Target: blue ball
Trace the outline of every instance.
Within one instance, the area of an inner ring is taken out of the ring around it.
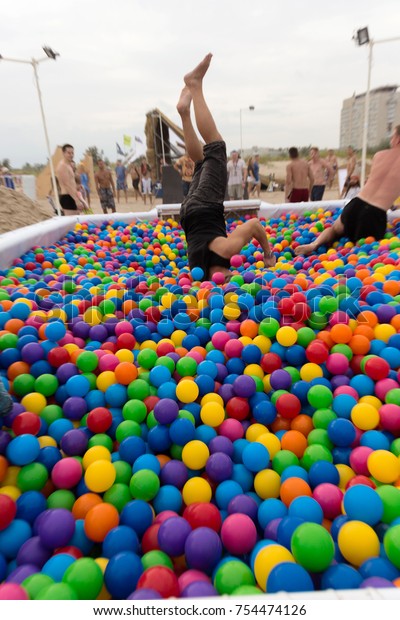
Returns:
[[[254,417],[256,421],[262,424],[267,425],[271,424],[276,420],[277,412],[275,406],[268,400],[264,400],[257,403],[254,408],[252,412]]]
[[[341,419],[339,418],[330,422],[327,429],[328,436],[334,445],[340,447],[347,447],[351,445],[354,441],[356,437],[356,428],[350,420],[346,419]]]
[[[32,525],[38,516],[47,509],[47,501],[43,494],[37,491],[31,490],[23,493],[19,496],[16,502],[17,509],[16,518],[21,519]]]
[[[299,496],[294,499],[291,503],[288,510],[288,515],[291,517],[297,517],[309,522],[321,524],[324,518],[323,511],[320,505],[314,498],[306,496]]]
[[[160,474],[161,468],[159,461],[155,455],[149,454],[143,454],[134,461],[132,470],[133,474],[143,469],[152,470],[157,476]]]
[[[383,515],[384,509],[383,501],[376,491],[370,487],[365,485],[355,485],[346,490],[343,500],[344,511],[351,520],[358,520],[373,526],[379,523]]]
[[[114,599],[126,599],[136,588],[137,583],[143,571],[143,568],[140,557],[136,554],[129,551],[124,551],[113,556],[109,561],[106,568],[104,576],[105,585]]]
[[[152,501],[154,509],[157,514],[166,510],[175,512],[179,513],[182,507],[182,495],[178,488],[172,485],[163,485],[160,489],[156,496]]]
[[[298,465],[291,465],[285,469],[282,473],[281,478],[281,483],[288,479],[293,477],[300,478],[309,483],[309,473],[302,467]]]
[[[105,399],[110,407],[123,407],[127,400],[127,389],[124,385],[114,384],[108,387],[105,392]]]
[[[7,459],[10,461],[10,464],[18,466],[23,466],[34,462],[38,457],[40,450],[40,445],[38,439],[32,435],[26,434],[18,436],[11,440],[7,447],[6,452]]]
[[[242,457],[243,463],[247,469],[253,472],[258,472],[262,470],[267,468],[270,461],[270,455],[267,449],[263,444],[256,442],[249,442],[245,447],[242,453]]]
[[[131,436],[124,439],[121,443],[119,447],[119,451],[121,460],[125,461],[131,465],[135,462],[138,457],[145,454],[146,450],[146,445],[144,441],[141,437]]]
[[[359,567],[359,571],[363,579],[374,577],[380,577],[392,581],[396,579],[400,576],[400,572],[389,560],[385,558],[374,557],[367,560]]]
[[[291,551],[291,539],[294,532],[298,526],[305,522],[305,520],[299,517],[291,516],[284,516],[281,520],[278,526],[277,533],[277,542],[282,545]]]
[[[230,480],[226,480],[219,484],[216,490],[215,494],[215,498],[218,508],[225,510],[227,510],[228,505],[232,498],[239,494],[243,494],[243,489],[237,482]]]
[[[215,429],[207,425],[202,424],[195,429],[195,439],[201,441],[207,445],[208,445],[213,438],[217,436],[217,433]],[[185,405],[185,409],[193,413],[192,409],[187,405]]]
[[[137,499],[127,503],[122,509],[120,517],[120,524],[128,526],[136,531],[137,535],[141,538],[146,530],[149,528],[153,521],[153,512],[151,507],[147,502]]]
[[[351,411],[356,404],[357,404],[357,400],[349,394],[341,394],[333,398],[332,408],[333,410],[339,418],[344,418],[349,420],[351,415]]]
[[[360,445],[368,447],[374,450],[390,450],[390,442],[388,438],[382,432],[374,430],[368,430],[361,435],[360,441]]]
[[[283,591],[288,592],[310,591],[314,591],[314,586],[311,578],[307,571],[300,565],[288,562],[282,562],[274,567],[269,574],[266,585],[268,593],[275,593]]]
[[[308,474],[309,478],[309,482],[312,488],[314,488],[320,484],[325,483],[330,483],[336,485],[339,483],[340,476],[338,471],[336,467],[331,463],[327,461],[317,461],[312,464],[309,470]]]
[[[194,439],[196,430],[194,425],[189,419],[183,418],[175,419],[169,428],[169,433],[171,441],[175,444],[182,446],[186,445],[190,441]]]
[[[70,377],[67,381],[65,385],[67,392],[69,396],[75,396],[84,397],[89,391],[91,386],[89,380],[83,375],[77,375]]]
[[[136,554],[139,550],[140,545],[138,536],[134,529],[126,525],[119,525],[108,532],[103,542],[102,549],[102,555],[107,558],[111,558],[117,554],[125,551],[129,551]]]
[[[150,371],[150,381],[152,385],[158,388],[167,382],[171,381],[171,373],[169,369],[165,366],[160,365],[153,367]]]
[[[0,552],[6,559],[11,560],[16,558],[21,546],[32,536],[32,529],[28,522],[20,519],[14,519],[7,528],[0,531]]]
[[[75,429],[74,428],[73,422],[67,419],[63,418],[56,420],[49,426],[48,430],[48,434],[59,444],[62,438],[67,431]]]
[[[47,339],[51,341],[56,342],[60,340],[64,337],[66,333],[66,329],[64,323],[60,321],[52,321],[46,325],[45,330],[45,334]]]
[[[168,398],[174,400],[176,400],[176,385],[175,381],[170,380],[158,386],[157,395],[160,399]]]
[[[259,526],[263,531],[270,521],[287,516],[288,510],[285,504],[281,500],[273,498],[270,498],[263,501],[259,506],[257,515]]]
[[[250,491],[253,487],[254,480],[253,475],[245,466],[240,463],[233,464],[231,479],[239,484],[244,492]]]
[[[52,578],[56,582],[61,582],[63,578],[64,574],[69,566],[75,562],[75,558],[69,554],[65,553],[61,553],[53,556],[45,563],[41,570],[41,572],[47,575]]]
[[[78,547],[82,552],[85,556],[89,555],[93,548],[94,544],[87,536],[84,529],[84,519],[78,519],[75,523],[75,531],[70,541],[69,540],[69,545]],[[88,492],[88,490],[84,492]]]
[[[204,272],[202,268],[198,267],[194,267],[191,271],[191,275],[194,281],[200,281],[202,280],[204,276]]]
[[[322,575],[321,582],[321,589],[347,590],[354,589],[358,589],[363,579],[359,572],[354,568],[344,563],[340,563],[329,567]]]

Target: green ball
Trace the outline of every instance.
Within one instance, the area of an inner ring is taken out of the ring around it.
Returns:
[[[297,344],[298,344],[304,348],[306,348],[310,342],[311,342],[316,339],[316,335],[314,331],[309,327],[301,327],[297,332]]]
[[[119,424],[116,430],[116,440],[120,443],[126,438],[131,436],[135,436],[140,437],[142,433],[141,427],[138,423],[131,420],[125,420]]]
[[[172,375],[175,369],[175,363],[173,359],[167,356],[161,356],[157,361],[155,365],[156,366],[163,366],[167,367],[170,371]]]
[[[142,401],[150,395],[150,387],[148,383],[142,379],[136,379],[131,382],[128,386],[127,392],[129,399],[136,399]]]
[[[16,348],[18,343],[18,336],[15,334],[9,333],[11,334],[5,334],[0,337],[0,350],[4,350],[10,348]]]
[[[328,450],[332,450],[334,446],[332,442],[330,441],[327,430],[320,428],[315,428],[308,434],[307,439],[309,446],[314,445],[320,445],[325,446]]]
[[[63,411],[61,407],[57,405],[47,405],[40,413],[40,418],[44,420],[49,427],[54,421],[63,418]]]
[[[49,374],[43,374],[36,379],[34,388],[35,387],[34,391],[38,392],[47,397],[53,395],[57,391],[59,384],[56,376]]]
[[[141,499],[145,501],[151,501],[157,494],[160,487],[160,481],[156,473],[150,470],[144,469],[132,475],[130,482],[130,491],[134,499]]]
[[[105,502],[114,505],[120,513],[126,504],[132,500],[132,497],[128,485],[121,483],[117,483],[108,489],[104,494],[103,498]]]
[[[154,411],[151,411],[148,415],[146,420],[146,424],[149,430],[153,428],[158,425],[158,423],[154,415]]]
[[[66,583],[54,583],[48,586],[41,590],[34,600],[78,600],[78,596],[73,587]]]
[[[132,467],[127,462],[123,461],[114,461],[113,465],[116,472],[115,484],[120,484],[129,485],[130,480],[132,476]]]
[[[292,536],[291,541],[291,550],[296,562],[302,566],[307,570],[313,572],[321,572],[327,569],[331,564],[334,558],[335,548],[333,540],[330,534],[323,526],[316,523],[303,523],[297,527]]]
[[[48,470],[43,464],[35,462],[22,467],[18,473],[17,478],[17,487],[23,492],[32,490],[39,491],[44,487],[48,479]]]
[[[178,374],[182,377],[190,376],[194,376],[196,374],[198,365],[195,359],[188,357],[183,357],[178,360],[176,364],[176,370]]]
[[[316,410],[312,417],[312,419],[315,429],[322,429],[327,430],[328,426],[333,420],[337,419],[337,415],[332,410],[328,408],[323,408],[325,409],[320,409]]]
[[[91,372],[96,369],[98,365],[99,359],[95,353],[91,351],[85,351],[78,355],[76,362],[76,366],[83,372]]]
[[[147,414],[147,408],[144,402],[140,400],[136,399],[131,399],[124,404],[122,411],[122,415],[125,420],[133,420],[139,424],[143,422],[146,418]]]
[[[184,409],[183,409],[179,411],[178,415],[178,419],[187,419],[193,423],[194,426],[195,424],[195,418],[192,413]]]
[[[331,390],[327,387],[323,385],[313,385],[309,390],[307,394],[307,398],[310,405],[316,409],[325,408],[329,408],[333,401],[333,395]]]
[[[108,314],[113,314],[115,311],[116,307],[112,300],[108,299],[107,300],[103,300],[99,305],[100,310],[103,315]]]
[[[65,572],[62,580],[64,584],[68,585],[74,591],[75,591],[79,600],[92,600],[96,599],[102,588],[103,584],[103,575],[101,570],[97,563],[92,558],[80,558],[70,565]]]
[[[321,461],[325,461],[333,463],[333,457],[331,453],[325,445],[318,444],[307,446],[302,457],[300,460],[300,465],[308,471],[315,462]]]
[[[282,390],[276,390],[271,396],[271,400],[272,404],[276,406],[277,401],[279,397],[285,394],[289,394],[287,390],[280,389]]]
[[[137,359],[138,363],[142,368],[149,369],[153,368],[158,358],[156,351],[149,349],[142,349],[139,353]]]
[[[21,584],[28,594],[31,600],[35,600],[41,591],[47,588],[54,583],[53,579],[47,575],[43,573],[35,573],[24,580]]]
[[[109,450],[111,453],[113,450],[113,442],[110,436],[109,436],[104,433],[101,433],[94,435],[89,439],[88,444],[88,449],[95,446],[102,446]]]
[[[389,404],[393,404],[400,405],[400,389],[398,388],[394,388],[396,389],[389,390],[386,395],[385,398],[385,403]]]
[[[25,396],[25,395],[35,391],[35,379],[32,375],[28,374],[21,374],[16,377],[13,382],[13,390],[16,395],[21,396]]]
[[[172,458],[176,460],[182,460],[182,458],[183,446],[178,445],[176,444],[172,444],[170,448],[170,453]]]
[[[173,562],[167,554],[162,551],[157,550],[153,550],[144,554],[141,559],[144,571],[154,566],[165,566],[173,570]]]
[[[323,329],[328,323],[328,321],[325,314],[321,314],[323,313],[317,311],[317,312],[312,313],[309,319],[308,320],[308,324],[311,328],[319,331]]]
[[[232,596],[252,596],[265,594],[256,586],[246,585],[245,586],[241,586],[237,588],[233,591],[231,593]]]
[[[279,322],[275,319],[271,317],[263,319],[259,325],[259,334],[270,338],[275,336],[277,332],[280,328]]]
[[[339,305],[338,302],[337,298],[336,298],[332,296],[323,296],[319,301],[319,309],[321,313],[326,314],[331,314],[337,310]]]
[[[89,381],[90,386],[90,390],[93,390],[97,388],[97,376],[93,373],[86,372],[81,374]]]
[[[392,527],[385,533],[383,541],[386,554],[389,560],[398,568],[400,568],[400,524]]]
[[[397,456],[399,456],[400,454],[400,438],[397,438],[391,442],[390,451]]]
[[[283,369],[290,374],[292,380],[292,384],[294,384],[298,382],[301,378],[299,370],[296,368],[291,366],[287,366]]]
[[[382,515],[381,521],[388,524],[392,523],[396,518],[400,517],[400,489],[397,488],[390,485],[381,485],[376,489],[376,493],[379,495],[382,500],[384,508],[383,517]]]
[[[348,345],[339,343],[333,346],[330,351],[330,354],[335,353],[340,353],[344,355],[350,361],[352,360],[353,356],[353,352],[349,346]]]
[[[299,459],[295,454],[288,450],[279,450],[272,460],[272,467],[280,476],[286,468],[294,465],[299,466]]]
[[[49,509],[58,508],[64,508],[71,511],[74,504],[76,500],[74,493],[70,490],[58,489],[48,496],[47,501],[47,506]]]
[[[253,573],[248,565],[238,560],[233,560],[224,563],[216,570],[214,578],[214,586],[220,595],[231,594],[238,588],[244,586],[255,586],[255,578]]]

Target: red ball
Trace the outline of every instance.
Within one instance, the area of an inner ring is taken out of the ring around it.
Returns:
[[[65,348],[61,347],[56,347],[50,350],[47,355],[47,360],[53,367],[57,368],[66,363],[70,362],[70,356],[68,352]]]
[[[152,524],[145,532],[142,538],[142,543],[141,545],[143,554],[153,550],[160,550],[158,542],[158,532],[161,526],[161,522],[156,524]]]
[[[41,425],[41,420],[39,416],[34,413],[25,411],[19,414],[14,420],[12,424],[12,429],[15,435],[21,435],[25,434],[36,435],[40,431]]]
[[[280,358],[277,354],[273,353],[265,353],[262,358],[260,364],[263,370],[266,374],[270,374],[274,371],[280,369],[282,366],[282,362]]]
[[[320,340],[314,340],[307,346],[306,351],[306,356],[309,362],[319,364],[321,364],[327,360],[329,356],[329,351],[325,343]]]
[[[156,396],[147,396],[143,401],[146,406],[148,414],[149,413],[154,409],[154,408],[157,403],[158,401],[159,403],[160,398]]]
[[[87,419],[87,425],[90,431],[94,433],[105,433],[110,427],[112,423],[112,414],[107,408],[103,407],[98,407],[89,412]]]
[[[74,546],[64,546],[66,547],[61,547],[56,550],[55,550],[53,555],[62,554],[67,554],[77,559],[79,559],[83,557],[83,552],[78,547]]]
[[[345,487],[345,491],[346,490],[356,485],[365,485],[375,489],[376,487],[375,483],[369,478],[367,476],[361,475],[356,475],[348,481]]]
[[[132,334],[128,333],[122,333],[117,339],[117,349],[125,349],[132,350],[134,347],[136,343],[136,339],[135,338]]]
[[[288,394],[283,394],[277,399],[276,404],[276,408],[279,414],[284,418],[289,419],[293,419],[300,414],[301,410],[301,403],[297,396],[287,393]]]
[[[0,531],[8,527],[15,517],[17,509],[16,502],[15,504],[14,500],[7,495],[0,495]]]
[[[387,361],[379,357],[375,357],[368,360],[365,365],[365,374],[373,380],[378,381],[384,379],[388,377],[390,371],[390,367]]]
[[[157,355],[160,357],[165,356],[169,353],[175,352],[175,348],[173,344],[168,342],[162,342],[157,345]]]
[[[200,527],[207,527],[214,530],[218,533],[220,531],[222,523],[222,519],[220,511],[214,504],[206,503],[193,503],[186,507],[182,516],[191,525],[192,529],[196,529]]]
[[[178,578],[170,568],[163,566],[154,566],[144,571],[138,581],[136,588],[139,589],[151,589],[159,592],[164,599],[173,597],[175,598],[179,597],[179,585]]]
[[[250,410],[250,406],[246,398],[239,397],[233,397],[227,402],[226,407],[226,413],[229,418],[233,418],[237,420],[242,421],[249,417]]]

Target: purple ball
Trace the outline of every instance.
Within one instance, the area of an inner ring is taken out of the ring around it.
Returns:
[[[24,411],[25,411],[25,408],[19,403],[13,403],[13,406],[11,412],[2,419],[3,425],[9,428],[11,428],[14,421],[17,416]]]
[[[179,354],[172,352],[171,352],[166,355],[170,358],[176,363],[180,358]]]
[[[23,361],[29,364],[32,364],[37,361],[44,359],[45,355],[45,351],[40,344],[35,342],[31,342],[22,347],[21,352],[21,356]]]
[[[240,513],[245,514],[251,518],[255,523],[257,519],[258,508],[257,503],[253,498],[243,494],[242,495],[238,495],[232,498],[229,503],[227,508],[228,514]]]
[[[245,398],[249,398],[255,393],[256,389],[256,384],[253,378],[247,375],[241,375],[234,380],[233,386],[236,396]]]
[[[226,454],[230,457],[232,457],[234,452],[234,447],[232,442],[229,438],[222,435],[218,435],[211,440],[208,447],[211,455],[217,452],[222,452]]]
[[[379,323],[390,323],[391,319],[397,314],[396,311],[395,307],[384,304],[383,304],[376,310],[376,314],[378,318]]]
[[[216,452],[209,456],[206,465],[206,472],[209,477],[214,481],[219,483],[220,482],[230,479],[231,475],[232,475],[233,465],[231,458],[226,454],[222,452]]]
[[[83,455],[87,448],[88,442],[88,438],[85,432],[81,429],[73,429],[64,434],[61,440],[61,447],[64,453],[68,456],[79,456]]]
[[[199,527],[189,533],[185,545],[184,550],[187,564],[189,568],[199,570],[207,573],[211,572],[216,565],[220,560],[222,556],[222,544],[219,535],[213,529],[206,527]]]
[[[393,583],[393,582],[381,577],[371,577],[366,579],[361,583],[359,587],[362,588],[389,588],[396,587]]]
[[[75,520],[71,512],[63,508],[57,508],[46,511],[45,517],[41,519],[38,528],[38,534],[43,545],[51,549],[54,549],[65,546],[70,542],[75,530]]]
[[[63,410],[64,416],[70,420],[80,420],[87,412],[87,403],[83,397],[75,396],[71,396],[65,400],[62,406]]]
[[[107,319],[105,323],[103,324],[107,331],[109,336],[111,336],[115,334],[115,327],[118,322],[119,322],[117,318],[115,317],[109,317],[111,318]]]
[[[264,533],[264,538],[266,539],[270,539],[276,541],[277,541],[278,537],[278,529],[279,525],[282,520],[282,518],[275,518],[270,521],[265,528]]]
[[[135,590],[132,594],[127,597],[127,600],[151,600],[162,599],[162,595],[158,592],[152,589],[148,588],[143,588]]]
[[[222,383],[227,376],[228,375],[228,371],[225,365],[221,363],[216,363],[216,364],[218,371],[216,378],[216,382],[217,381],[220,383]]]
[[[72,363],[68,362],[59,366],[56,372],[56,376],[59,382],[59,383],[63,384],[67,382],[69,378],[78,374],[79,374],[79,369]]]
[[[232,384],[223,384],[218,391],[219,396],[223,399],[225,404],[232,398],[236,395],[235,394],[234,388]]]
[[[35,565],[39,569],[41,569],[51,556],[53,551],[44,546],[39,536],[34,536],[26,541],[20,548],[18,552],[16,561],[18,566],[28,564]]]
[[[9,583],[21,584],[25,579],[38,572],[38,567],[31,563],[29,564],[24,564],[14,569],[7,577],[5,581]]]
[[[350,384],[350,380],[347,376],[343,375],[336,375],[330,380],[332,387],[332,391],[336,390],[339,387]]]
[[[184,552],[186,540],[192,530],[191,525],[183,518],[178,516],[176,517],[171,517],[162,523],[158,532],[158,542],[160,549],[172,557],[181,556]]]
[[[183,590],[181,594],[181,598],[188,598],[207,597],[218,596],[218,593],[212,584],[204,581],[195,581],[190,584]]]
[[[157,402],[154,408],[154,416],[157,421],[161,424],[167,425],[172,423],[177,417],[179,412],[179,407],[177,402],[173,400],[168,398],[164,398]]]
[[[91,340],[102,342],[109,336],[107,328],[103,325],[99,324],[91,327],[89,332],[89,336]]]
[[[11,440],[11,435],[5,431],[1,430],[0,431],[0,454],[4,455],[6,451],[6,449]]]
[[[163,485],[172,485],[180,489],[184,486],[188,479],[188,473],[186,467],[182,461],[175,460],[171,460],[166,463],[163,467],[161,471],[160,478]]]
[[[74,336],[81,338],[85,340],[88,338],[91,326],[85,322],[80,319],[79,318],[79,322],[75,323],[72,330]]]
[[[289,390],[291,386],[292,382],[291,376],[288,372],[283,369],[279,369],[272,372],[270,377],[270,381],[271,387],[275,390]]]

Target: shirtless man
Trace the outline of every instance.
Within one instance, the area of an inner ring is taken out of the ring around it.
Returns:
[[[56,173],[60,188],[60,194],[59,198],[61,206],[65,215],[76,215],[83,210],[84,205],[78,195],[78,189],[76,184],[75,175],[72,165],[73,165],[74,155],[74,147],[69,144],[64,144],[62,147],[63,158],[59,163],[57,167]]]
[[[304,202],[308,202],[311,189],[314,183],[314,178],[310,166],[303,160],[299,158],[298,148],[292,146],[289,150],[289,154],[291,161],[286,168],[285,201],[293,203]]]
[[[387,212],[392,206],[400,194],[400,125],[396,125],[390,143],[390,149],[377,152],[373,159],[370,174],[366,183],[357,196],[346,205],[340,215],[332,226],[325,229],[313,243],[296,247],[295,254],[312,254],[322,245],[330,246],[338,238],[345,236],[354,242],[362,238],[372,236],[378,240],[385,236],[387,221]]]
[[[312,174],[314,178],[314,183],[311,192],[311,201],[321,201],[323,198],[326,182],[328,185],[333,177],[333,170],[329,163],[325,160],[320,158],[318,147],[312,147],[310,151],[311,158],[309,165]]]
[[[337,173],[338,167],[338,161],[333,149],[329,149],[328,152],[328,156],[327,154],[326,160],[329,164],[331,167],[333,171],[333,175],[330,182],[329,187],[330,190],[333,182]]]
[[[134,196],[137,201],[138,197],[143,198],[142,191],[141,193],[140,186],[140,172],[136,164],[132,163],[128,168],[128,172],[131,176],[132,181],[132,185],[134,192]]]
[[[227,179],[227,165],[226,146],[204,98],[203,89],[203,79],[209,67],[212,55],[208,54],[196,68],[184,77],[185,86],[181,93],[177,108],[182,120],[185,144],[189,155],[195,163],[195,169],[188,195],[182,202],[180,214],[180,221],[186,236],[188,257],[190,268],[199,267],[204,271],[203,279],[210,279],[215,272],[221,272],[227,281],[230,277],[230,260],[232,256],[241,252],[242,248],[254,238],[258,241],[264,254],[264,263],[266,267],[275,266],[275,257],[270,247],[265,229],[257,218],[252,218],[236,228],[233,232],[227,235],[224,214],[224,201]],[[205,145],[199,140],[191,121],[190,110],[192,99],[197,127]]]
[[[344,198],[348,188],[351,176],[355,174],[355,170],[357,162],[356,154],[353,148],[350,145],[347,150],[346,176],[346,178],[342,192],[341,198]]]
[[[112,212],[116,212],[115,201],[115,196],[116,194],[114,181],[110,170],[107,169],[104,160],[98,160],[98,170],[95,174],[96,189],[98,193],[103,213],[107,214],[107,209],[111,209]]]

